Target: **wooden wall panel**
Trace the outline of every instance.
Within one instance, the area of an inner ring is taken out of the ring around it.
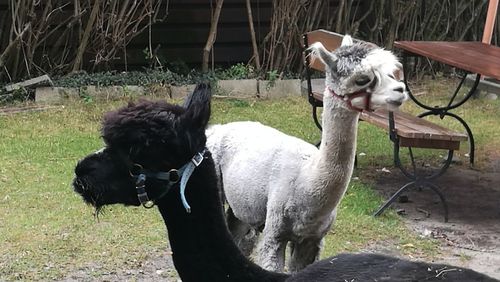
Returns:
[[[215,5],[216,0],[169,0],[168,15],[165,21],[153,25],[152,32],[151,44],[154,49],[158,47],[158,55],[164,63],[183,61],[196,68],[201,66],[202,52],[208,36],[212,10]],[[214,47],[214,60],[216,65],[228,65],[240,62],[247,62],[252,56],[252,49],[245,0],[224,0],[220,18],[217,37]],[[258,41],[262,41],[269,30],[270,22],[273,12],[273,0],[252,0],[254,26]],[[127,61],[128,69],[141,69],[148,65],[143,51],[149,46],[148,30],[133,39],[127,47]],[[63,31],[52,33],[51,38],[35,56],[37,58],[47,54],[57,54],[61,50],[54,50],[53,46]],[[125,69],[123,53],[119,52],[119,56],[112,63],[112,68],[119,70]],[[8,16],[8,0],[0,0],[0,16]],[[84,55],[84,68],[90,70],[92,66],[92,53]],[[72,8],[70,4],[65,9],[68,13],[72,13]],[[333,7],[337,0],[331,0]],[[0,39],[9,39],[5,36],[0,36]],[[65,17],[59,14],[57,16]]]
[[[165,22],[155,24],[152,29],[152,47],[160,46],[158,54],[165,62],[183,61],[194,67],[200,67],[203,49],[207,39],[210,26],[211,12],[210,0],[171,0],[168,17]],[[219,21],[217,37],[214,46],[214,58],[215,64],[221,64],[225,65],[248,61],[252,55],[251,42],[245,0],[225,0],[222,9]],[[262,40],[269,30],[269,25],[272,14],[272,0],[253,0],[252,4],[255,28],[258,40]],[[144,33],[135,38],[128,48],[128,62],[132,68],[144,64],[142,52],[148,45],[148,34]],[[215,0],[211,1],[215,5]]]

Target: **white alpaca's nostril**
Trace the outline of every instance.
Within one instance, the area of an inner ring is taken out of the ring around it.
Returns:
[[[396,87],[398,88],[395,88],[392,90],[398,92],[403,93],[405,91],[404,87]]]

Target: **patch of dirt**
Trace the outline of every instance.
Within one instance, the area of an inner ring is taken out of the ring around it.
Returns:
[[[394,202],[392,208],[400,212],[408,226],[423,236],[435,238],[440,242],[441,253],[437,261],[470,268],[500,280],[500,161],[492,162],[490,167],[481,171],[452,165],[445,174],[434,182],[440,186],[440,191],[444,194],[449,210],[449,221],[445,224],[443,206],[437,194],[428,188],[420,189],[412,187],[402,200]],[[390,172],[379,172],[376,178],[376,188],[386,199],[409,181],[397,169],[393,168]]]
[[[57,281],[71,282],[90,281],[103,281],[110,282],[133,281],[152,282],[156,281],[179,282],[180,280],[173,264],[172,258],[170,250],[159,250],[154,253],[150,253],[145,261],[130,261],[121,267],[117,267],[110,271],[109,267],[100,265],[89,265],[78,270],[68,274],[65,278]]]

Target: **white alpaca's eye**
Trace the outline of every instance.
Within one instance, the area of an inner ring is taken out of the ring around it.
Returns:
[[[360,76],[355,79],[355,84],[359,86],[363,86],[371,82],[371,78],[369,76],[363,75],[364,76]]]

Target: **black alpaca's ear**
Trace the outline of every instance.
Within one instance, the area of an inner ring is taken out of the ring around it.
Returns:
[[[181,115],[180,120],[183,125],[188,125],[194,128],[205,129],[208,124],[210,118],[211,106],[211,98],[212,94],[210,85],[207,83],[198,83],[194,91],[187,97],[183,105],[186,109],[185,113]]]

